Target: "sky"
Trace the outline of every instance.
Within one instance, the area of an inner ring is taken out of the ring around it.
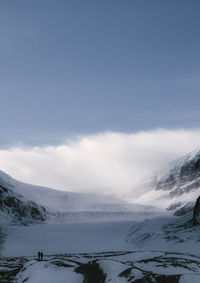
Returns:
[[[1,109],[0,113],[1,133],[1,144],[16,142],[22,142],[34,145],[57,143],[64,137],[79,134],[90,134],[106,131],[134,132],[156,128],[193,128],[199,126],[200,116],[199,108],[200,100],[200,77],[199,73],[200,53],[200,39],[199,35],[200,23],[199,11],[200,7],[199,1],[171,0],[166,1],[154,0],[150,1],[138,0],[100,0],[70,0],[66,1],[38,0],[30,1],[20,0],[18,1],[0,1],[0,87]]]
[[[123,135],[127,137],[140,135],[141,132],[150,133],[156,133],[160,130],[177,133],[181,130],[189,132],[198,132],[200,117],[199,107],[200,103],[200,74],[199,70],[200,62],[200,19],[199,14],[200,4],[199,0],[150,0],[83,0],[32,0],[0,1],[0,126],[1,130],[0,139],[0,149],[6,151],[13,148],[23,150],[27,147],[34,152],[34,147],[40,148],[66,146],[81,140],[105,136],[109,133],[115,136],[116,140]],[[9,173],[14,171],[4,165],[7,160],[0,160],[0,169],[6,169]],[[197,145],[193,143],[183,153]],[[62,184],[56,183],[63,188],[65,184],[64,180]],[[27,180],[27,175],[25,174],[21,178]],[[180,152],[172,156],[178,157]],[[36,175],[34,180],[29,181],[39,180]],[[121,147],[116,149],[120,153]]]

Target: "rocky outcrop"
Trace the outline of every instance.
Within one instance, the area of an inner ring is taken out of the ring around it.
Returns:
[[[190,191],[190,190],[194,190],[199,188],[200,186],[200,156],[199,152],[197,156],[196,156],[191,160],[186,161],[182,164],[173,168],[169,171],[168,175],[161,179],[156,182],[156,190],[169,190],[170,192],[171,197],[173,197],[177,195],[181,195]]]
[[[172,162],[166,166],[166,168],[156,173],[149,181],[149,191],[144,196],[140,196],[139,200],[146,204],[147,199],[153,199],[153,204],[169,210],[174,210],[183,207],[186,203],[195,201],[198,195],[200,195],[200,151],[196,151],[179,159]],[[180,213],[184,213],[184,211],[180,211]],[[163,199],[163,202],[160,201]]]
[[[198,189],[200,186],[200,152],[198,152],[187,156],[179,161],[175,161],[171,168],[162,177],[156,176],[154,180],[154,185],[156,190],[166,190],[170,191],[169,195],[172,197],[181,195],[188,192],[192,190]]]
[[[196,225],[200,225],[200,196],[199,196],[196,202],[195,206],[193,210],[193,225],[198,226]]]
[[[21,195],[16,193],[10,189],[3,186],[0,186],[0,210],[10,216],[10,219],[11,217],[13,223],[19,223],[23,224],[36,223],[44,222],[46,219],[48,214],[45,208],[36,204],[35,202],[28,200],[24,199]]]

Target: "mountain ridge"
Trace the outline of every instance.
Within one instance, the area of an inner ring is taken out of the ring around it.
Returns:
[[[154,175],[149,183],[149,191],[143,195],[137,198],[137,202],[143,204],[148,202],[152,204],[165,209],[174,210],[184,205],[189,202],[195,202],[200,194],[200,150],[196,150],[191,153],[179,159],[169,163],[167,167]]]

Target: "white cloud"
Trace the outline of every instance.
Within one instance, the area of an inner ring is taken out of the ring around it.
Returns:
[[[24,182],[51,187],[64,190],[79,191],[98,191],[121,194],[126,193],[139,183],[141,179],[152,174],[152,172],[162,169],[167,163],[186,154],[200,146],[200,130],[165,130],[160,129],[152,131],[130,134],[107,132],[94,135],[82,136],[58,146],[32,147],[15,147],[0,150],[0,169],[15,178]]]

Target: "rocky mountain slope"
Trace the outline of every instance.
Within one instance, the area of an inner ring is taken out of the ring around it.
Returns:
[[[0,219],[2,224],[3,222],[10,223],[19,223],[23,224],[40,223],[44,222],[47,218],[48,213],[45,208],[39,205],[32,201],[28,200],[27,200],[21,195],[15,192],[7,187],[0,185]]]
[[[139,203],[147,203],[153,205],[159,206],[166,209],[174,210],[184,205],[189,202],[195,202],[200,194],[200,151],[197,150],[184,157],[169,164],[166,169],[157,173],[152,179],[149,184],[149,192],[148,192],[136,200]]]
[[[139,202],[153,204],[167,209],[169,213],[168,215],[161,215],[152,219],[148,219],[135,224],[134,223],[126,240],[132,243],[135,249],[161,250],[179,252],[186,252],[194,254],[199,254],[200,228],[200,151],[196,151],[170,164],[167,169],[160,172],[153,178],[150,191],[139,199]]]
[[[43,206],[28,198],[22,194],[17,190],[17,182],[6,174],[0,171],[0,218],[1,224],[22,224],[24,225],[36,223],[41,223],[45,222],[48,216],[48,212]]]

